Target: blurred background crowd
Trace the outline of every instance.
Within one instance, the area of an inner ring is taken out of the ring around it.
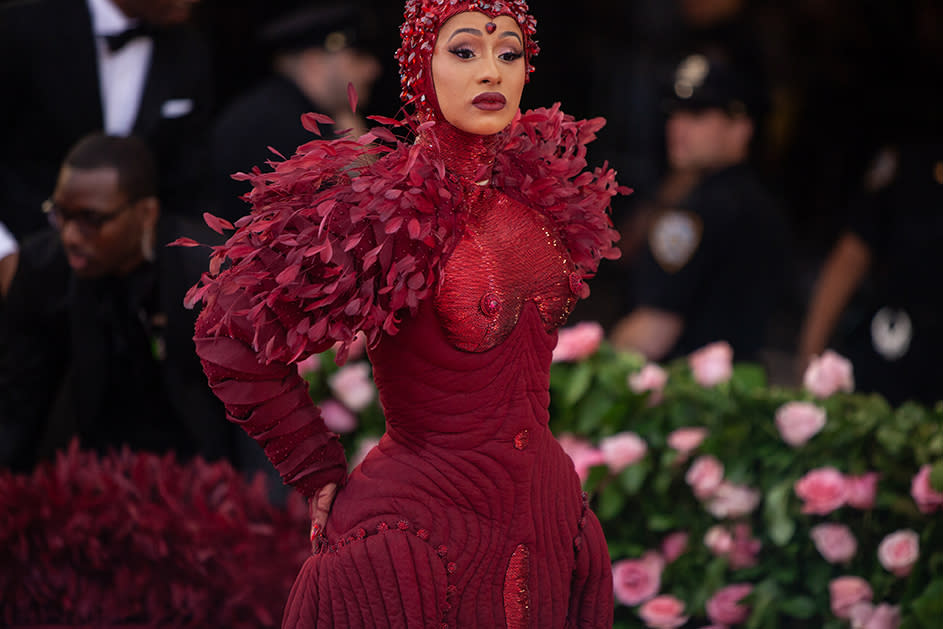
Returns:
[[[591,148],[590,165],[609,161],[635,193],[615,200],[613,219],[622,234],[623,259],[603,266],[572,320],[598,320],[617,346],[642,352],[652,360],[671,360],[715,340],[729,341],[737,359],[762,361],[776,384],[793,384],[809,359],[831,346],[853,359],[859,389],[879,392],[893,402],[940,400],[943,302],[936,284],[943,258],[943,6],[935,0],[586,0],[581,3],[532,0],[542,50],[521,107],[543,107],[558,101],[577,118],[603,116],[609,121]],[[366,115],[399,116],[399,77],[393,54],[399,44],[401,1],[0,0],[0,224],[0,465],[27,468],[77,434],[93,449],[128,443],[137,448],[230,458],[246,469],[266,468],[259,452],[223,420],[222,409],[207,390],[191,347],[193,313],[180,307],[184,293],[205,269],[205,252],[163,246],[182,236],[213,242],[199,225],[204,211],[235,222],[245,211],[246,183],[230,178],[314,138],[299,122],[309,110],[329,115],[321,134],[367,129]],[[358,112],[350,112],[348,83],[357,91]]]

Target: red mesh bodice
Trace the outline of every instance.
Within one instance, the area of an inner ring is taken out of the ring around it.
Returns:
[[[456,348],[477,352],[491,349],[504,340],[516,324],[525,303],[532,302],[536,305],[546,330],[551,332],[565,321],[577,299],[580,280],[566,251],[547,218],[493,188],[469,185],[466,200],[469,211],[464,235],[445,266],[435,304],[449,340]]]

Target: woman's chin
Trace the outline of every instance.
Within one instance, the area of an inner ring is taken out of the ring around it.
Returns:
[[[507,128],[512,120],[503,120],[497,121],[478,121],[474,123],[457,124],[452,121],[448,121],[454,126],[460,130],[471,134],[485,136],[494,135],[501,132]]]

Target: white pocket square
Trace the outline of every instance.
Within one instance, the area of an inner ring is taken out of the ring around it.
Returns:
[[[186,99],[173,99],[165,101],[161,107],[161,115],[165,118],[178,118],[187,115],[193,110],[194,104],[192,99],[184,98]]]

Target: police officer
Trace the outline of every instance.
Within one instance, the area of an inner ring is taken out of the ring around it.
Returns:
[[[652,360],[667,360],[683,355],[711,342],[723,340],[732,344],[737,360],[756,360],[765,343],[767,323],[782,297],[786,283],[787,227],[774,200],[747,164],[758,123],[764,108],[764,98],[751,79],[731,61],[715,52],[685,56],[673,75],[666,128],[667,157],[671,169],[667,177],[689,182],[685,192],[657,210],[648,230],[647,243],[634,270],[632,294],[634,309],[613,327],[612,344],[622,349],[639,351]]]
[[[904,143],[880,151],[868,175],[863,196],[853,206],[847,225],[827,258],[816,284],[801,334],[800,358],[803,365],[832,342],[853,364],[857,390],[882,393],[893,405],[910,399],[930,404],[943,399],[943,369],[939,366],[943,350],[943,295],[937,285],[943,262],[943,140],[938,139]]]
[[[366,119],[351,110],[348,85],[352,85],[357,95],[360,109],[368,102],[372,85],[379,77],[382,69],[379,60],[370,52],[372,24],[356,4],[347,0],[342,2],[321,3],[284,12],[263,27],[259,35],[260,44],[272,57],[272,74],[244,93],[225,109],[214,124],[212,145],[214,157],[215,182],[219,199],[217,214],[232,221],[249,212],[249,205],[239,197],[250,190],[246,181],[234,181],[230,176],[236,172],[246,172],[257,166],[264,169],[268,160],[279,160],[268,147],[289,158],[299,146],[316,138],[301,123],[302,115],[309,112],[324,114],[336,121],[334,126],[320,125],[324,137],[332,137],[335,131],[351,128],[354,136],[367,132]]]

